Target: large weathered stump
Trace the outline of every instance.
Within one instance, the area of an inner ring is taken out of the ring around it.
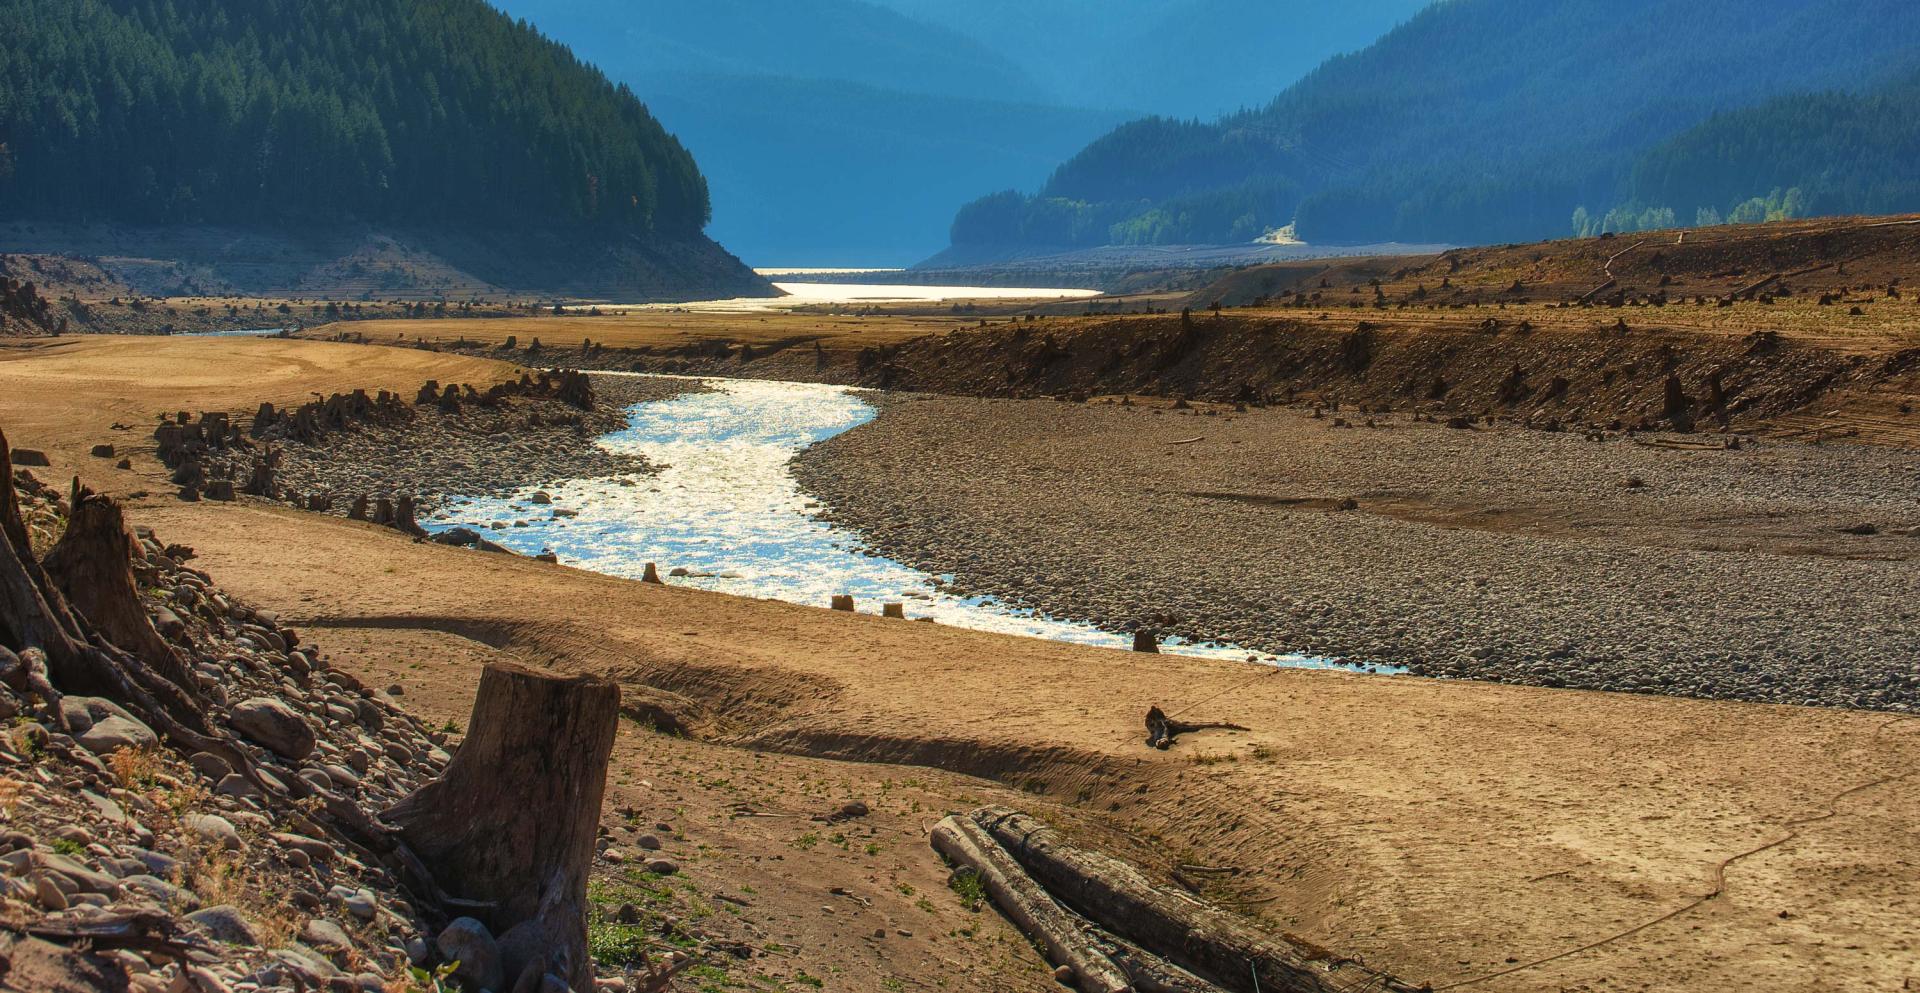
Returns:
[[[64,534],[42,563],[68,600],[109,641],[142,661],[191,696],[198,691],[185,661],[156,630],[139,595],[132,569],[137,547],[119,504],[82,486],[76,478],[71,492],[69,520]]]
[[[586,950],[587,885],[619,710],[618,686],[594,677],[561,675],[508,664],[490,665],[482,675],[467,735],[443,777],[416,791],[383,814],[447,893],[491,907],[474,913],[500,938],[509,990],[526,974],[553,974],[578,990],[592,989],[592,966]]]
[[[24,657],[30,651],[43,658],[48,679],[63,692],[106,697],[130,709],[138,718],[180,747],[214,752],[251,777],[251,763],[230,742],[209,729],[199,701],[156,668],[116,644],[73,607],[45,567],[35,559],[12,484],[11,452],[4,434],[0,432],[0,646]],[[74,526],[102,537],[65,542],[74,556],[107,555],[106,563],[71,563],[69,573],[86,576],[110,575],[129,568],[130,547],[113,543],[112,534],[119,513],[108,498],[88,495],[88,501],[107,505],[90,511]]]

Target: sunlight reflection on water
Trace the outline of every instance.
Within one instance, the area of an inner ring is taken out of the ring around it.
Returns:
[[[507,498],[455,499],[424,525],[434,531],[463,525],[504,546],[531,555],[550,549],[567,565],[615,576],[639,579],[648,561],[690,573],[667,582],[742,596],[824,607],[835,594],[851,594],[864,612],[878,612],[881,602],[904,602],[908,616],[961,627],[1114,648],[1130,648],[1131,637],[998,604],[991,599],[943,593],[939,579],[889,559],[861,553],[859,536],[813,518],[814,502],[802,492],[787,466],[798,451],[874,419],[877,411],[848,388],[813,384],[714,379],[705,381],[710,391],[632,407],[629,428],[598,439],[608,451],[640,455],[662,470],[655,476],[569,480],[543,487],[552,505],[532,504],[533,487]],[[1168,643],[1163,652],[1244,660],[1254,653],[1231,647]],[[1322,659],[1260,656],[1265,661],[1286,666],[1333,667]]]

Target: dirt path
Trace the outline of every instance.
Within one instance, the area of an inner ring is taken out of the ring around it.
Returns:
[[[922,816],[1009,795],[1158,870],[1183,860],[1242,870],[1214,893],[1267,923],[1421,981],[1499,990],[1897,989],[1915,977],[1912,921],[1920,917],[1920,793],[1907,778],[1920,760],[1920,723],[1881,715],[1290,671],[1080,648],[630,583],[538,563],[419,544],[367,526],[255,504],[189,505],[153,498],[137,502],[132,517],[195,549],[224,586],[280,613],[350,666],[406,686],[406,700],[437,718],[463,720],[474,665],[500,651],[563,668],[605,673],[683,715],[698,742],[623,733],[620,802],[688,829],[674,844],[700,894],[724,891],[756,904],[744,919],[801,947],[794,959],[757,958],[743,968],[819,977],[828,989],[929,988],[1044,989],[1033,958],[995,917],[966,915],[939,886],[941,870],[915,837]],[[45,375],[30,361],[0,363],[0,421],[19,444],[72,452],[101,420],[176,404],[179,390],[147,391],[78,364]],[[345,356],[292,343],[268,368],[318,364],[267,384],[281,394],[431,370],[430,353],[354,350],[391,366],[354,368]],[[728,818],[734,801],[799,813],[859,794],[884,813],[845,849],[774,818]],[[1141,746],[1141,715],[1151,703],[1174,708],[1217,695],[1192,716],[1243,723],[1252,733],[1199,735],[1165,754]],[[264,399],[257,384],[206,382],[199,403]],[[479,378],[486,366],[448,365],[437,379]],[[140,352],[102,353],[115,367],[144,360]],[[872,902],[835,901],[834,885]],[[124,491],[140,478],[107,474]]]

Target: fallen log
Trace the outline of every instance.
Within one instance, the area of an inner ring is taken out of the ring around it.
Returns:
[[[1417,988],[1343,960],[1330,960],[1326,954],[1256,928],[1251,922],[1186,894],[1157,885],[1130,864],[1107,855],[1071,845],[1058,832],[1024,814],[1000,806],[976,809],[970,816],[1032,876],[1067,905],[1104,928],[1221,987],[1241,993],[1331,993],[1360,984],[1391,993],[1412,993]],[[1334,977],[1335,969],[1354,969],[1352,976]]]
[[[1102,947],[1103,952],[1126,972],[1133,984],[1136,993],[1223,993],[1220,987],[1178,967],[1130,942],[1108,935]]]
[[[593,964],[587,952],[587,884],[619,712],[619,687],[601,678],[559,675],[510,664],[494,664],[483,671],[467,736],[441,778],[424,786],[382,814],[438,884],[470,906],[490,905],[473,914],[499,936],[509,989],[523,988],[520,981],[530,976],[533,989],[549,974],[580,990],[593,988]]]
[[[1618,280],[1610,278],[1605,282],[1575,299],[1575,303],[1584,304],[1600,294],[1618,285]]]
[[[1158,706],[1152,706],[1146,717],[1147,737],[1146,742],[1149,746],[1161,750],[1169,749],[1179,735],[1208,730],[1225,730],[1248,731],[1246,727],[1230,723],[1218,722],[1195,723],[1171,720]]]
[[[980,825],[968,818],[956,815],[944,819],[931,831],[931,845],[953,863],[977,874],[992,902],[1046,950],[1049,963],[1071,969],[1076,987],[1084,993],[1127,993],[1134,988],[1130,977],[1091,943],[1077,920],[1057,903]]]

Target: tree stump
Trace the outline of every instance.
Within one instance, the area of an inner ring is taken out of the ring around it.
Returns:
[[[88,619],[108,641],[132,654],[191,696],[199,691],[185,661],[154,627],[139,596],[131,565],[138,552],[119,505],[81,485],[76,478],[70,494],[70,517],[64,534],[42,563],[73,607]]]
[[[427,532],[416,522],[416,499],[410,495],[400,495],[397,501],[391,527],[404,533],[417,537],[424,536]]]
[[[565,676],[509,664],[489,665],[481,677],[468,735],[442,777],[416,791],[383,814],[444,890],[460,898],[490,905],[492,909],[470,912],[500,936],[510,990],[531,969],[536,986],[541,975],[554,974],[579,991],[593,988],[592,964],[587,953],[587,885],[619,709],[619,689],[610,681],[588,676]]]
[[[0,433],[0,616],[0,645],[24,658],[44,659],[46,676],[64,692],[106,697],[123,705],[145,723],[181,748],[216,753],[258,783],[250,760],[230,740],[209,728],[200,701],[102,634],[70,604],[44,566],[34,558],[12,483],[11,451],[4,433]],[[105,549],[118,562],[76,568],[84,575],[108,574],[128,567],[129,546]],[[81,527],[100,533],[106,514]],[[99,549],[100,543],[89,540],[71,545],[77,555],[82,547]],[[112,506],[108,497],[89,497]]]

